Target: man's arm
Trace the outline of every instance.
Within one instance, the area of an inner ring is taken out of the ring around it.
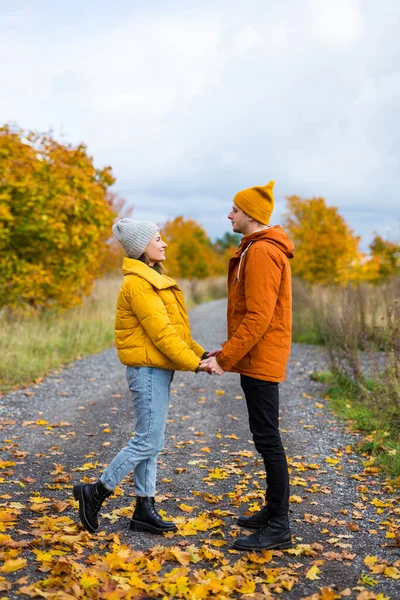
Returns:
[[[225,371],[229,370],[243,358],[260,339],[267,330],[271,322],[275,308],[281,283],[282,267],[282,262],[263,245],[259,245],[249,250],[244,273],[245,279],[245,291],[246,313],[236,332],[224,345],[221,352],[216,356],[218,365]]]

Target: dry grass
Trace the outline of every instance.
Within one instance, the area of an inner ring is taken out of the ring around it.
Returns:
[[[332,408],[339,414],[351,419],[355,427],[368,434],[362,446],[363,450],[371,454],[374,460],[390,474],[396,477],[400,476],[400,279],[394,279],[379,286],[363,285],[358,287],[315,289],[309,295],[309,315],[314,327],[319,331],[327,349],[334,381],[330,394],[332,398]]]

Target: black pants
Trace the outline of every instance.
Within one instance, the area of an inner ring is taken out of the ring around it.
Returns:
[[[244,392],[247,404],[250,428],[257,451],[263,458],[265,464],[267,484],[266,503],[272,515],[287,515],[289,508],[289,478],[287,461],[280,434],[279,427],[279,384],[241,375],[241,386]]]

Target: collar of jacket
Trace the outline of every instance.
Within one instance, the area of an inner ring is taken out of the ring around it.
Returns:
[[[268,229],[254,232],[243,237],[240,244],[238,248],[233,256],[236,257],[240,257],[248,248],[253,242],[266,238],[265,233],[269,228]]]
[[[165,289],[177,286],[177,283],[171,278],[165,275],[160,274],[155,270],[141,261],[125,257],[124,256],[122,268],[123,275],[136,275],[144,279],[157,289]]]

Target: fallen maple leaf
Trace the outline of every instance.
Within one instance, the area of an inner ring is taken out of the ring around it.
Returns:
[[[320,569],[315,565],[313,565],[307,572],[305,576],[307,578],[305,579],[315,580],[319,579],[318,574],[320,573]]]

